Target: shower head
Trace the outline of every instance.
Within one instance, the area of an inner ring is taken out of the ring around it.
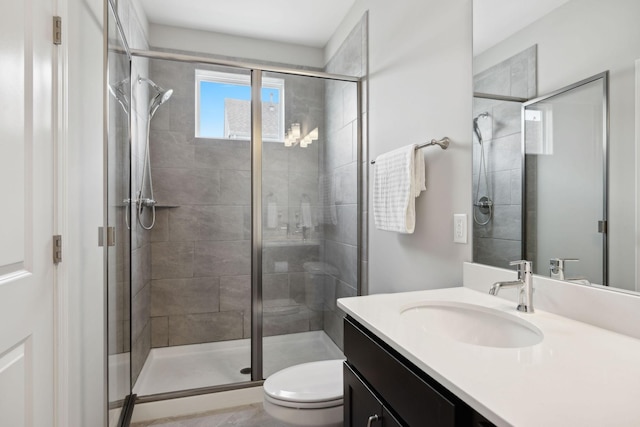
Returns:
[[[488,112],[484,112],[476,116],[473,120],[473,129],[477,137],[480,144],[484,143],[482,137],[478,123],[479,118],[484,118],[489,117],[489,113]]]
[[[173,93],[173,89],[166,89],[166,90],[159,86],[151,80],[147,78],[138,76],[138,83],[146,82],[154,89],[158,92],[152,100],[151,100],[149,108],[149,118],[153,117],[159,106],[169,100]]]
[[[169,89],[158,93],[153,99],[150,105],[149,109],[150,113],[149,112],[151,118],[159,107],[159,106],[169,100],[173,93],[173,89]]]

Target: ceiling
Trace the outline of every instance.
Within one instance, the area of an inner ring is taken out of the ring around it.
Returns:
[[[324,47],[350,9],[355,0],[181,0],[140,0],[150,23],[180,27],[262,39],[320,48]]]
[[[496,44],[512,35],[521,29],[531,24],[570,0],[473,0],[473,49],[474,55],[478,55]]]

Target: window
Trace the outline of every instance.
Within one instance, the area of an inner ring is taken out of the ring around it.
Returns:
[[[196,70],[196,123],[195,136],[203,138],[233,139],[248,140],[251,136],[251,97],[250,76],[245,74],[237,74],[205,70]],[[262,77],[262,102],[263,140],[284,142],[284,79]]]

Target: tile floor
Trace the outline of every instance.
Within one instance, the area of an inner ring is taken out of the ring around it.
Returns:
[[[229,426],[238,427],[281,427],[280,423],[272,418],[264,411],[261,403],[238,407],[220,410],[184,417],[175,417],[143,422],[131,424],[131,427],[225,427]]]

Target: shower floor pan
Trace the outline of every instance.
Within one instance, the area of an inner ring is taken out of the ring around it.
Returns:
[[[230,341],[169,347],[151,349],[149,354],[133,390],[136,395],[141,396],[243,382],[250,380],[250,374],[242,374],[240,370],[250,366],[250,340],[245,339]],[[344,358],[342,352],[323,331],[312,331],[264,338],[264,365],[263,369],[265,378],[278,371],[292,365],[315,361]]]

